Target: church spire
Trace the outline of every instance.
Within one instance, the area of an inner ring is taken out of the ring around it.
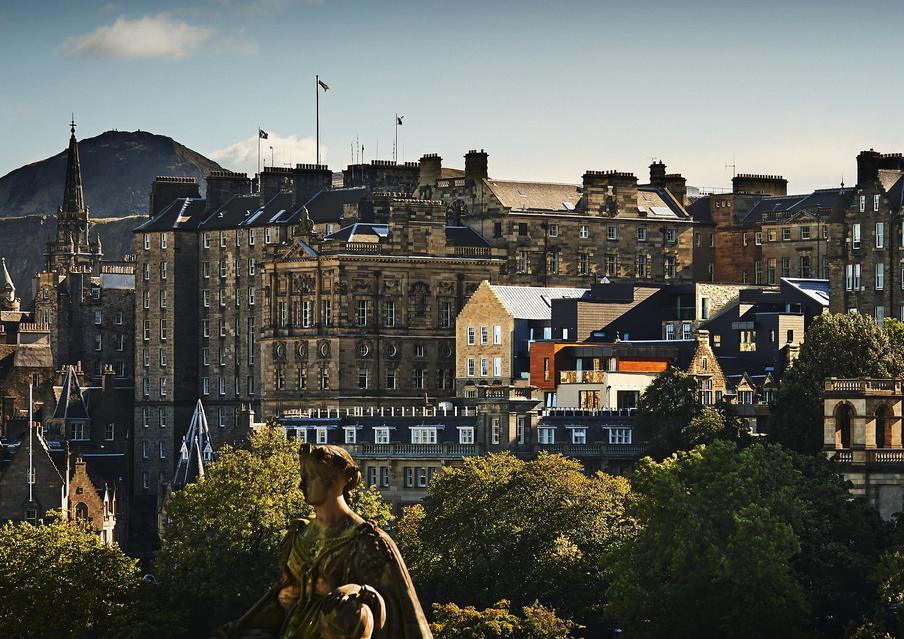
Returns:
[[[75,135],[74,115],[71,124],[71,135],[68,148],[67,167],[61,212],[65,214],[70,213],[83,213],[85,209],[82,179],[80,169],[80,163],[78,146]]]

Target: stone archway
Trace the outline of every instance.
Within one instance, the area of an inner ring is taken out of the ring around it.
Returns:
[[[835,449],[851,449],[854,412],[850,404],[843,402],[836,406],[834,413],[835,431]]]

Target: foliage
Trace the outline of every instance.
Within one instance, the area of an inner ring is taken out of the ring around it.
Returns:
[[[26,523],[6,524],[0,528],[0,624],[2,636],[24,638],[65,637],[71,639],[106,637],[131,637],[139,631],[140,620],[133,615],[143,596],[142,587],[135,561],[125,556],[117,546],[105,544],[92,532],[62,521],[36,526]]]
[[[823,444],[823,413],[822,396],[825,380],[830,377],[850,378],[863,376],[885,378],[901,374],[904,370],[904,324],[888,317],[881,327],[868,316],[853,313],[845,314],[821,315],[815,319],[807,330],[797,361],[783,374],[772,415],[770,430],[773,438],[788,448],[799,452],[814,453],[820,450]]]
[[[607,610],[633,637],[678,636],[721,637],[802,636],[841,636],[845,625],[862,614],[871,593],[865,579],[876,564],[885,529],[877,514],[861,501],[850,499],[845,487],[824,461],[795,456],[777,446],[754,445],[738,452],[733,444],[720,441],[672,456],[659,463],[643,459],[634,475],[626,514],[637,524],[611,549],[607,558],[611,577]]]
[[[579,463],[557,455],[540,454],[534,461],[523,461],[509,454],[494,454],[466,459],[461,467],[448,468],[432,482],[421,506],[407,509],[397,528],[400,545],[423,601],[450,600],[460,605],[492,606],[502,593],[519,607],[539,600],[586,625],[599,620],[599,595],[605,583],[600,560],[623,516],[623,503],[629,489],[627,480],[598,473],[592,477],[585,476]]]
[[[312,512],[301,493],[297,441],[287,441],[279,430],[266,428],[252,435],[249,450],[225,446],[207,469],[204,479],[170,495],[166,508],[167,521],[161,547],[154,564],[166,605],[182,612],[187,636],[201,636],[212,628],[235,618],[254,603],[278,577],[278,546],[290,522],[297,517],[310,516]],[[352,504],[364,518],[374,518],[381,526],[391,519],[389,507],[375,490],[361,490],[352,494]]]
[[[572,639],[573,631],[580,627],[569,620],[557,617],[555,611],[536,602],[522,608],[521,618],[510,611],[510,601],[501,599],[493,606],[480,611],[472,606],[460,607],[454,603],[433,604],[435,622],[431,624],[431,629],[436,639]]]

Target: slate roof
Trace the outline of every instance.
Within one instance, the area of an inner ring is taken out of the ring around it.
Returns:
[[[191,229],[197,228],[201,222],[206,204],[205,200],[197,198],[179,198],[174,201],[154,217],[135,228],[133,232],[146,232]]]
[[[712,222],[710,207],[710,196],[703,196],[693,201],[687,208],[688,213],[695,221],[702,222]]]
[[[294,208],[294,193],[290,191],[281,191],[263,205],[256,207],[253,211],[249,211],[237,224],[240,227],[255,227],[266,226],[276,224],[285,224],[290,215],[291,210]]]
[[[445,229],[446,243],[451,246],[472,247],[489,247],[490,245],[482,235],[470,227],[466,226],[447,226]]]
[[[339,230],[325,237],[325,239],[349,242],[378,242],[388,237],[390,232],[388,224],[359,223],[355,223]]]
[[[313,196],[303,207],[307,209],[310,219],[315,223],[323,223],[340,222],[343,216],[345,204],[360,204],[368,194],[368,189],[362,186],[336,189],[323,189]],[[296,223],[300,215],[301,208],[296,208],[288,218],[287,223],[291,224]]]
[[[209,214],[199,225],[202,230],[238,229],[239,224],[254,212],[261,208],[259,195],[255,194],[245,194],[234,196],[216,210]]]
[[[135,274],[128,274],[102,273],[100,276],[100,284],[101,288],[106,289],[133,290],[135,289]]]
[[[757,203],[744,219],[744,223],[767,221],[778,219],[788,219],[798,215],[806,214],[816,217],[825,216],[841,203],[844,198],[851,193],[851,189],[831,188],[833,189],[819,189],[807,194],[776,197],[765,197]]]
[[[505,208],[513,210],[542,210],[568,212],[573,212],[582,197],[579,185],[551,183],[507,181],[495,180],[487,178],[483,181],[489,189]]]
[[[560,298],[580,298],[589,290],[581,288],[567,288],[489,285],[491,289],[502,303],[515,319],[536,320],[551,320],[551,299]]]
[[[829,301],[829,281],[822,279],[782,278],[781,278],[782,285],[786,283],[808,296],[821,305],[828,307]]]

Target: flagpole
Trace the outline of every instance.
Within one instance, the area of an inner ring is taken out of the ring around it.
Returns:
[[[396,112],[395,117],[395,127],[394,150],[394,161],[397,165],[398,151],[398,115]]]
[[[316,105],[316,164],[319,165],[320,163],[319,138],[319,75],[315,75],[315,83]]]
[[[261,128],[259,124],[258,131],[258,162],[257,166],[258,178],[258,192],[260,192],[260,183],[261,161]]]
[[[33,412],[32,389],[32,383],[29,383],[29,390],[28,424],[29,432],[29,463],[28,476],[29,498],[29,505],[31,505],[33,501],[33,480],[34,476],[33,453]],[[68,476],[66,480],[68,483]]]

